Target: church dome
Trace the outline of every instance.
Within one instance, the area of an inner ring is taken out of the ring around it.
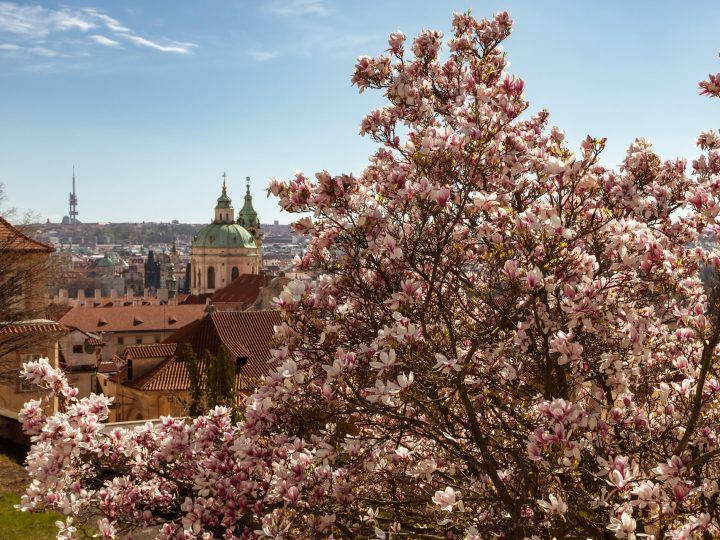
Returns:
[[[96,266],[101,267],[107,268],[112,267],[115,265],[113,261],[106,255],[100,259],[96,262]]]
[[[246,229],[239,225],[234,223],[213,223],[202,228],[194,238],[192,244],[192,248],[218,248],[222,249],[233,248],[256,248],[257,246],[253,237]]]

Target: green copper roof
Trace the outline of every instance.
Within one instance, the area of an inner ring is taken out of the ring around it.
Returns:
[[[238,218],[238,222],[245,227],[259,227],[258,215],[253,206],[252,201],[252,197],[250,193],[249,183],[250,179],[249,177],[246,178],[247,184],[246,193],[243,207],[239,213]]]
[[[226,184],[224,179],[221,196],[217,199],[217,203],[216,208],[218,209],[222,208],[223,209],[227,209],[232,208],[232,200],[227,194]]]
[[[239,225],[234,223],[213,223],[201,229],[192,242],[192,248],[255,248],[256,244],[252,236],[246,229]]]
[[[96,265],[99,267],[109,267],[114,266],[114,262],[106,255],[104,257],[97,261]]]

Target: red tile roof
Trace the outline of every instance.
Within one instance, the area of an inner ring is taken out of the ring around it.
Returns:
[[[185,295],[181,302],[178,298],[178,303],[185,304],[200,304],[205,305],[208,299],[212,297],[212,293],[203,293],[205,294],[195,295],[193,294]]]
[[[77,307],[72,309],[59,320],[62,324],[88,332],[116,332],[173,330],[181,328],[192,321],[200,318],[205,314],[203,305],[157,305],[155,306],[123,306],[101,307]]]
[[[123,356],[124,360],[140,358],[166,358],[174,355],[177,347],[176,343],[160,343],[158,344],[132,345],[127,346],[124,351]]]
[[[66,304],[62,304],[50,303],[46,308],[45,316],[49,319],[57,321],[69,311],[72,307]]]
[[[213,312],[202,319],[191,323],[178,331],[165,340],[165,344],[190,343],[200,361],[201,374],[205,372],[204,357],[206,350],[215,356],[222,344],[228,349],[232,358],[236,359],[241,358],[247,359],[237,374],[236,384],[239,389],[250,389],[259,378],[268,374],[273,365],[270,349],[274,333],[274,326],[281,323],[280,311],[267,311],[247,312]],[[142,377],[126,384],[136,389],[154,391],[181,391],[189,389],[189,380],[185,364],[174,355]]]
[[[126,383],[126,385],[138,390],[149,391],[187,391],[189,388],[189,376],[185,364],[175,358],[171,358],[159,365],[141,378]],[[205,366],[201,366],[203,374]]]
[[[98,363],[97,369],[99,373],[110,373],[119,371],[120,367],[115,361],[103,361]]]
[[[257,298],[262,288],[265,287],[274,276],[267,274],[242,274],[225,287],[218,290],[212,295],[211,304],[235,304],[240,307],[252,304]]]
[[[0,217],[0,247],[5,250],[12,250],[51,253],[55,250],[51,246],[35,240],[31,238],[9,223],[4,218]]]
[[[102,340],[94,336],[88,335],[89,336],[85,339],[85,343],[90,346],[104,346],[107,344],[106,343],[102,341]]]
[[[47,334],[63,334],[68,333],[70,329],[59,323],[51,320],[39,319],[40,320],[23,321],[8,323],[4,323],[0,322],[0,336],[5,335]]]

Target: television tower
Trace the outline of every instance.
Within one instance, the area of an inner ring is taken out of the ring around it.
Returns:
[[[69,224],[77,224],[77,217],[78,213],[77,208],[77,204],[78,202],[76,194],[75,177],[75,170],[73,165],[72,187],[72,191],[69,195]]]

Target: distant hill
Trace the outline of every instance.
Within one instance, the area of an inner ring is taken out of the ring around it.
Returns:
[[[141,223],[81,223],[75,224],[41,223],[28,225],[28,229],[38,238],[46,239],[54,237],[64,244],[70,243],[89,244],[132,244],[137,245],[170,244],[176,239],[182,243],[191,243],[193,236],[207,223],[199,224],[171,223],[163,222],[143,222]],[[274,235],[290,235],[290,225],[261,225],[264,232]]]

